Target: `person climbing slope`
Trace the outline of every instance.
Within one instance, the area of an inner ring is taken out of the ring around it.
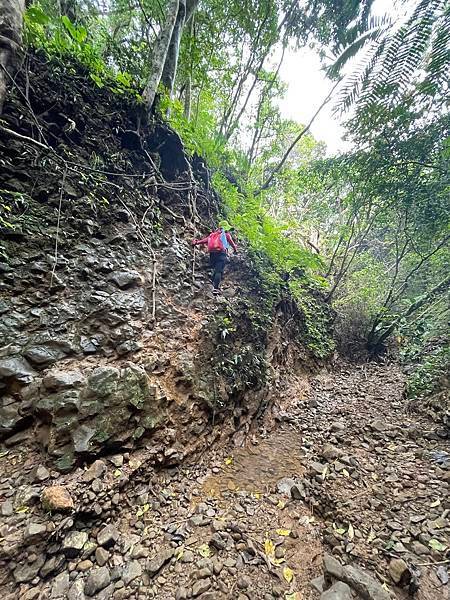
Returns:
[[[237,253],[237,247],[230,234],[231,226],[225,219],[218,224],[218,228],[203,239],[195,239],[192,243],[194,246],[199,245],[206,245],[209,253],[210,266],[213,270],[212,280],[213,286],[213,294],[218,295],[220,286],[223,276],[225,265],[227,261],[230,247]]]

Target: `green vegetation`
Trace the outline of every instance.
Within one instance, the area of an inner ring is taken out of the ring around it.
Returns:
[[[246,240],[254,267],[273,299],[288,286],[302,316],[304,341],[316,357],[326,357],[335,349],[329,333],[334,312],[337,344],[342,351],[355,356],[380,354],[400,347],[402,359],[421,365],[409,383],[409,392],[417,397],[434,390],[449,357],[446,324],[448,320],[449,209],[450,117],[447,109],[450,29],[448,4],[439,0],[417,0],[401,24],[371,16],[372,1],[339,3],[329,0],[302,3],[274,0],[253,3],[205,1],[112,0],[107,7],[99,2],[41,0],[32,4],[25,16],[25,38],[29,46],[44,52],[51,60],[81,65],[95,84],[140,104],[144,118],[153,119],[156,111],[180,133],[188,153],[203,156],[212,172],[212,184],[224,200],[224,214]],[[332,80],[345,79],[337,96],[337,110],[354,109],[345,126],[353,150],[330,159],[306,126],[283,118],[278,107],[285,88],[278,74],[287,47],[315,45]],[[273,312],[273,301],[251,316],[252,327],[264,329],[264,319]],[[241,356],[224,358],[223,369],[249,365],[244,348]],[[233,315],[224,315],[231,323],[222,323],[223,342],[233,337]],[[344,77],[352,58],[356,67]],[[429,333],[417,335],[418,327]]]

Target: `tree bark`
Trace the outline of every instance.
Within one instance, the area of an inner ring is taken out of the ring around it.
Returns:
[[[178,10],[170,41],[164,65],[161,81],[169,93],[169,97],[172,98],[174,83],[177,70],[180,44],[186,16],[186,0],[179,0]]]
[[[178,63],[180,45],[184,27],[188,22],[192,22],[193,17],[199,0],[179,0],[179,4],[178,11],[165,61],[164,67],[161,80],[163,84],[169,92],[169,96],[172,97]]]
[[[8,75],[9,71],[13,70],[18,57],[22,42],[22,34],[23,16],[25,9],[25,0],[0,0],[0,114],[2,114],[3,107],[6,96],[8,85]]]
[[[150,74],[143,96],[146,103],[148,114],[150,114],[155,98],[158,87],[160,83],[164,68],[168,51],[178,14],[180,0],[170,0],[168,7],[166,22],[162,28],[155,42],[150,65]]]

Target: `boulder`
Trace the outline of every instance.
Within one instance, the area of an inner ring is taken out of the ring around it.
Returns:
[[[333,586],[321,594],[320,600],[353,600],[353,597],[351,589],[348,585],[340,581],[339,581],[331,585]]]
[[[74,503],[67,489],[62,486],[55,485],[44,488],[41,498],[41,502],[44,509],[56,512],[63,512],[72,510],[74,507]]]
[[[163,414],[156,398],[155,388],[150,386],[144,369],[128,362],[124,368],[104,367],[95,368],[83,379],[78,372],[54,372],[45,377],[41,392],[33,396],[33,409],[38,418],[49,427],[47,450],[56,468],[64,472],[73,468],[79,456],[90,454],[94,455],[127,442],[132,444],[147,431],[153,430],[163,418]]]
[[[351,565],[346,565],[343,569],[342,580],[358,593],[364,600],[390,600],[390,594],[383,588],[381,584],[365,571],[357,568]]]
[[[36,373],[25,359],[21,357],[13,357],[0,360],[0,381],[3,379],[11,379],[21,384],[30,384],[36,374]]]
[[[99,591],[107,587],[110,583],[111,579],[109,569],[105,566],[93,569],[89,574],[85,583],[84,589],[84,593],[89,596],[93,596]]]

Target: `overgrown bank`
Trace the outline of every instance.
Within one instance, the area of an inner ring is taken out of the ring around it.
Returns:
[[[205,166],[194,157],[187,156],[178,135],[156,118],[148,125],[139,124],[139,108],[128,98],[94,86],[85,71],[50,63],[38,53],[18,75],[2,116],[2,168],[1,184],[4,213],[2,252],[2,321],[3,437],[18,441],[34,430],[57,466],[66,471],[79,461],[101,451],[160,441],[173,426],[180,434],[175,446],[154,444],[156,462],[177,461],[192,450],[193,431],[207,435],[222,421],[224,434],[248,426],[269,402],[276,387],[285,385],[291,374],[313,368],[329,355],[331,334],[329,319],[315,329],[314,310],[329,311],[320,296],[305,289],[298,295],[309,311],[293,298],[283,276],[266,254],[247,248],[246,240],[241,238],[242,255],[231,263],[226,297],[214,306],[209,295],[204,259],[194,254],[189,243],[199,230],[206,231],[214,225],[221,209],[220,196],[204,182]],[[197,436],[193,446],[206,442]],[[26,95],[27,84],[34,94]]]

